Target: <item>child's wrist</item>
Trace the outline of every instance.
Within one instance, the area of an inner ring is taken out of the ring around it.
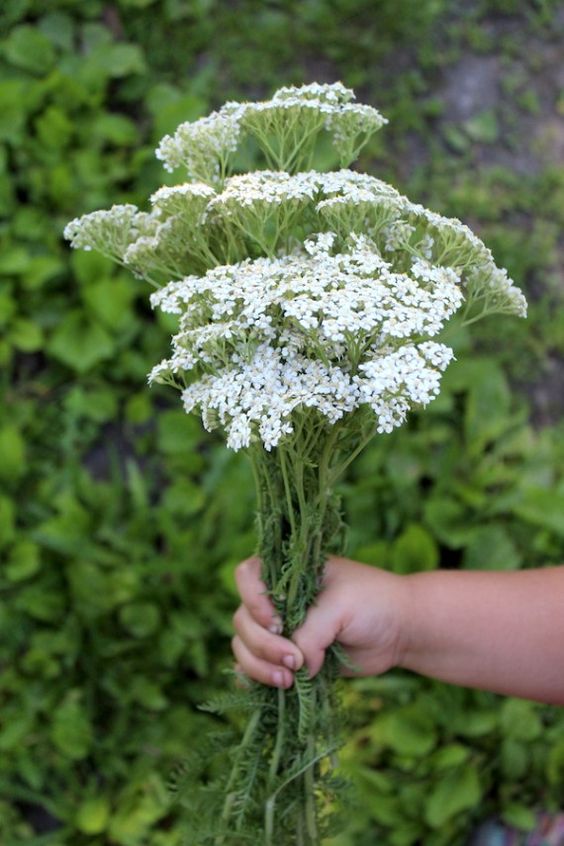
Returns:
[[[420,574],[411,574],[398,577],[401,581],[401,633],[397,666],[404,669],[417,670],[418,658],[424,648],[425,639],[421,624],[421,620],[425,618],[425,613],[422,607],[422,593],[420,589],[421,583]]]

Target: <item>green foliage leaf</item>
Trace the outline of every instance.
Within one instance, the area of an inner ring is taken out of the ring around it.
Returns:
[[[11,319],[16,311],[17,306],[14,298],[10,294],[9,290],[1,291],[0,289],[0,326],[7,324]]]
[[[45,284],[61,274],[65,269],[63,264],[59,258],[55,256],[37,256],[29,259],[25,269],[25,275],[22,280],[22,285],[29,290],[35,290],[40,288]]]
[[[13,425],[9,424],[0,428],[0,480],[7,481],[14,481],[21,477],[25,470],[25,445],[23,437],[19,429]]]
[[[157,606],[148,602],[141,602],[127,605],[120,609],[120,623],[135,637],[143,638],[153,634],[158,627],[160,620],[160,612]]]
[[[168,486],[163,497],[163,504],[167,510],[174,514],[185,516],[196,514],[202,509],[206,501],[205,493],[200,486],[186,479],[179,479]]]
[[[17,67],[35,74],[43,74],[50,70],[55,62],[56,54],[50,39],[36,28],[30,25],[23,25],[13,29],[4,44],[3,51],[6,60]]]
[[[47,589],[38,582],[22,589],[14,601],[15,608],[24,612],[30,617],[41,622],[52,623],[60,622],[64,611],[65,601],[59,590]]]
[[[469,140],[466,134],[457,126],[452,124],[450,125],[446,125],[443,129],[443,133],[446,143],[457,153],[463,153],[469,148]]]
[[[72,592],[73,600],[78,613],[88,619],[95,619],[109,610],[116,602],[108,575],[98,566],[93,562],[82,560],[75,560],[69,568],[68,573],[69,586]]]
[[[464,551],[464,566],[469,569],[486,570],[515,570],[521,566],[522,558],[509,534],[502,526],[496,525],[477,527]]]
[[[101,279],[106,279],[111,278],[114,269],[110,260],[103,256],[95,252],[79,251],[74,251],[70,258],[71,266],[73,274],[80,283],[85,286],[95,285]]]
[[[453,732],[463,737],[474,738],[485,736],[494,731],[498,721],[498,715],[495,709],[477,708],[467,713],[463,710],[459,711],[452,727]]]
[[[45,15],[39,20],[38,25],[40,30],[52,43],[57,48],[66,51],[72,51],[75,29],[74,23],[71,16],[61,11],[54,11]]]
[[[495,366],[484,364],[481,369],[481,378],[477,373],[470,388],[466,407],[465,432],[470,448],[474,451],[479,451],[490,441],[499,436],[507,428],[510,398],[507,382],[502,372]]]
[[[63,495],[56,503],[57,513],[40,523],[34,535],[39,544],[58,551],[77,554],[78,560],[82,560],[80,556],[84,548],[84,542],[91,528],[91,521],[87,511],[73,495]]]
[[[506,737],[522,741],[533,741],[541,735],[542,731],[542,724],[539,718],[538,711],[538,706],[530,702],[524,700],[508,699],[502,704],[500,716],[500,722],[502,730]]]
[[[78,809],[75,822],[78,829],[83,833],[93,835],[100,834],[105,831],[110,817],[110,804],[108,798],[101,796],[88,798],[82,802]]]
[[[430,757],[429,762],[433,769],[440,771],[450,769],[454,767],[458,767],[468,760],[469,754],[469,748],[458,743],[451,743],[435,751]]]
[[[102,361],[110,358],[114,351],[114,343],[110,335],[99,323],[89,320],[79,311],[73,311],[54,333],[48,343],[47,348],[51,355],[72,369],[80,373],[86,372]]]
[[[432,720],[421,707],[411,704],[397,709],[376,719],[371,733],[374,739],[392,748],[401,755],[421,757],[428,754],[435,745],[437,740],[436,729]]]
[[[93,741],[93,731],[86,712],[82,703],[80,692],[76,690],[71,690],[54,713],[50,732],[52,741],[61,753],[72,760],[78,761],[85,758],[91,749]]]
[[[379,823],[394,829],[404,823],[405,815],[398,796],[378,796],[376,801],[373,800],[373,794],[369,792],[366,798],[367,804],[371,800],[369,804],[370,810],[370,816]]]
[[[506,825],[517,828],[525,832],[532,832],[536,826],[537,818],[537,814],[533,809],[529,808],[524,805],[516,803],[511,803],[504,808],[502,814],[502,819]]]
[[[207,103],[200,97],[192,93],[184,93],[177,88],[165,83],[159,83],[149,90],[147,97],[147,106],[153,117],[154,123],[154,137],[160,139],[166,134],[175,131],[178,125],[184,121],[198,119],[205,111]]]
[[[38,139],[47,148],[57,149],[56,150],[65,148],[71,140],[75,127],[63,109],[56,106],[50,106],[38,117],[35,123],[35,127]]]
[[[88,57],[88,64],[91,69],[97,71],[105,76],[113,78],[120,78],[135,74],[145,73],[146,65],[143,52],[138,45],[121,43],[100,43]]]
[[[7,579],[13,582],[18,582],[26,579],[34,575],[40,569],[40,550],[38,546],[30,541],[22,540],[15,543],[10,551],[7,564],[4,570]]]
[[[521,519],[534,525],[553,531],[561,537],[564,536],[564,494],[548,489],[531,487],[526,489],[522,498],[513,508],[514,513]]]
[[[99,387],[86,390],[78,386],[70,390],[65,401],[66,407],[71,415],[78,418],[86,418],[101,423],[108,421],[116,416],[117,408],[117,402],[115,394],[109,388]]]
[[[437,546],[433,538],[425,528],[418,524],[409,524],[392,546],[392,562],[393,570],[397,573],[404,574],[432,570],[438,566],[439,555]]]
[[[502,741],[500,749],[501,753],[500,759],[503,776],[508,779],[519,779],[523,778],[530,764],[530,759],[527,744],[509,737]]]
[[[15,510],[13,501],[0,493],[0,549],[10,544],[14,537],[15,533]]]
[[[132,319],[130,308],[136,289],[135,281],[125,277],[121,276],[113,279],[103,279],[86,287],[83,292],[83,298],[89,310],[96,319],[107,328],[117,331],[131,325]]]
[[[135,123],[128,118],[119,114],[103,113],[98,115],[92,128],[93,138],[103,142],[126,147],[135,144],[139,138],[139,132]]]
[[[42,329],[37,323],[25,318],[17,318],[11,326],[9,337],[12,344],[19,350],[23,352],[29,353],[38,351],[41,347],[44,339]]]
[[[162,797],[147,789],[145,794],[140,790],[132,795],[123,797],[111,819],[108,829],[108,834],[111,839],[121,846],[133,846],[144,836],[151,825],[153,823],[165,814],[166,806]]]
[[[192,448],[201,436],[201,429],[197,420],[181,411],[174,410],[161,413],[158,422],[158,447],[167,454],[175,454],[184,452]]]
[[[0,81],[0,141],[7,141],[16,144],[24,128],[27,115],[25,100],[26,85],[20,80],[5,79]]]
[[[449,773],[439,780],[430,794],[425,806],[425,820],[433,829],[438,829],[448,823],[452,817],[464,810],[473,808],[478,805],[482,795],[478,774],[475,766],[470,764]]]
[[[470,523],[466,509],[456,500],[440,496],[431,496],[424,505],[425,520],[438,539],[448,546],[454,548],[465,546],[472,537],[473,529]]]
[[[131,679],[131,684],[129,696],[146,708],[153,710],[161,710],[167,707],[168,700],[156,682],[143,676],[139,675]]]
[[[564,782],[564,736],[553,744],[549,751],[546,764],[546,774],[550,784],[561,787]]]
[[[364,544],[351,550],[351,556],[357,560],[383,568],[389,567],[391,558],[390,544],[385,541],[380,540],[373,543]]]
[[[33,728],[33,716],[29,713],[17,714],[13,713],[9,715],[9,720],[5,721],[0,731],[0,749],[4,752],[18,748],[21,744],[25,743],[25,739]]]

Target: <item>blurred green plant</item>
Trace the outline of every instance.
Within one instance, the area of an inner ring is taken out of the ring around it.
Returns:
[[[526,327],[513,320],[480,329],[478,342],[449,373],[440,399],[407,431],[368,451],[343,488],[351,528],[348,553],[362,560],[409,573],[416,555],[428,567],[520,567],[562,562],[564,547],[564,447],[560,371],[564,347],[564,323],[559,290],[559,235],[564,225],[564,174],[554,159],[523,167],[519,114],[539,123],[547,113],[544,68],[558,39],[557,3],[486,0],[464,10],[437,0],[410,2],[350,0],[226,4],[212,0],[48,0],[3,0],[0,20],[0,844],[181,846],[180,814],[166,802],[165,781],[170,768],[218,718],[195,709],[221,686],[220,668],[229,665],[230,616],[235,606],[232,567],[253,550],[252,485],[243,462],[216,447],[162,389],[145,390],[146,372],[166,352],[171,327],[147,314],[147,293],[98,257],[68,253],[61,232],[68,217],[116,202],[139,202],[163,181],[152,148],[182,120],[198,117],[231,96],[266,94],[280,84],[339,77],[392,119],[385,138],[365,152],[359,169],[378,173],[433,209],[471,222],[533,301]],[[564,717],[554,708],[454,688],[396,672],[348,685],[353,735],[344,764],[362,792],[340,846],[390,845],[462,846],[474,822],[492,812],[525,829],[535,808],[557,809],[564,789]],[[454,113],[442,81],[470,51],[472,56],[501,56],[499,73],[509,80],[501,104],[478,106],[471,116]],[[530,114],[534,97],[526,91],[536,91],[544,113]],[[121,307],[108,309],[109,288]]]

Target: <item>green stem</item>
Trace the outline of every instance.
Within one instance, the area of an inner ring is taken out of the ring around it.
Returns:
[[[276,738],[269,770],[269,788],[271,787],[277,774],[284,742],[285,726],[284,717],[285,719],[285,691],[279,687],[277,692],[278,696],[278,718]]]
[[[301,148],[308,142],[311,137],[319,132],[323,126],[323,122],[321,122],[316,124],[308,133],[304,133],[298,145],[294,149],[287,159],[284,161],[282,170],[289,171]]]
[[[314,784],[314,765],[312,764],[304,774],[304,784],[306,800],[306,823],[308,834],[312,842],[312,846],[316,846],[318,839],[317,822],[315,805]],[[308,756],[314,752],[314,748],[313,737],[310,735],[308,739],[307,748]]]
[[[226,795],[221,816],[222,824],[228,820],[235,795],[232,789],[234,786],[239,773],[242,756],[245,750],[249,745],[258,726],[262,715],[262,708],[257,708],[252,715],[248,723],[240,745],[238,747],[234,763],[225,789]],[[216,840],[216,846],[221,846],[224,841],[224,836],[220,835]]]
[[[296,525],[290,486],[285,456],[283,447],[278,447],[281,469],[284,485],[288,511],[288,518],[290,523],[292,534],[296,535]]]
[[[480,313],[472,318],[464,320],[461,325],[462,327],[466,327],[482,319],[489,314],[494,312],[494,310],[484,308]]]
[[[331,484],[335,483],[345,470],[364,449],[377,433],[377,428],[372,429],[367,437],[361,440],[360,444],[356,448],[340,466],[331,473]]]
[[[297,829],[296,833],[297,837],[297,846],[305,846],[304,835],[303,826],[304,828],[303,818],[301,810],[297,815]]]
[[[330,493],[329,470],[331,459],[331,454],[340,433],[339,424],[337,423],[332,428],[325,445],[319,464],[319,486],[318,501],[322,522],[324,514],[329,493]]]
[[[306,770],[315,765],[325,758],[330,756],[336,750],[336,746],[323,751],[319,753],[310,761],[301,767],[295,772],[283,781],[279,785],[272,795],[270,796],[268,801],[275,800],[279,793],[290,784],[304,774]]]
[[[328,797],[319,778],[319,761],[330,757],[337,746],[335,724],[330,718],[333,701],[332,682],[336,675],[335,663],[329,660],[316,678],[300,692],[264,689],[265,703],[258,727],[241,756],[228,786],[225,817],[221,822],[225,840],[218,839],[216,846],[231,844],[229,830],[233,828],[233,844],[238,844],[237,834],[261,828],[263,834],[257,838],[263,846],[320,846],[319,822],[321,809]],[[319,578],[328,549],[332,547],[339,524],[330,484],[331,467],[344,444],[342,426],[329,427],[315,415],[304,412],[304,420],[300,417],[294,436],[270,454],[257,447],[250,451],[251,464],[257,488],[258,525],[260,533],[259,551],[263,562],[263,578],[283,618],[286,633],[291,634],[315,599],[319,585]],[[242,808],[243,793],[248,783],[248,762],[253,763],[255,754],[259,763],[254,798]],[[299,736],[298,727],[303,723],[306,714],[305,740]],[[312,428],[317,434],[311,439]]]
[[[268,782],[268,789],[271,790],[277,774],[284,743],[285,729],[285,693],[283,689],[278,689],[278,717],[276,738],[269,769]],[[266,842],[267,846],[271,846],[274,827],[274,817],[276,793],[273,793],[271,801],[266,802],[265,815],[265,826]]]

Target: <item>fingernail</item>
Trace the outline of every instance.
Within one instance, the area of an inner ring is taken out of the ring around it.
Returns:
[[[285,655],[282,660],[283,664],[291,670],[295,670],[296,666],[296,660],[294,656],[292,655]]]
[[[272,676],[274,684],[278,687],[284,687],[284,676],[281,670],[274,671]]]
[[[279,635],[281,634],[283,629],[281,620],[279,618],[275,618],[273,622],[269,627],[269,631],[274,634]]]

